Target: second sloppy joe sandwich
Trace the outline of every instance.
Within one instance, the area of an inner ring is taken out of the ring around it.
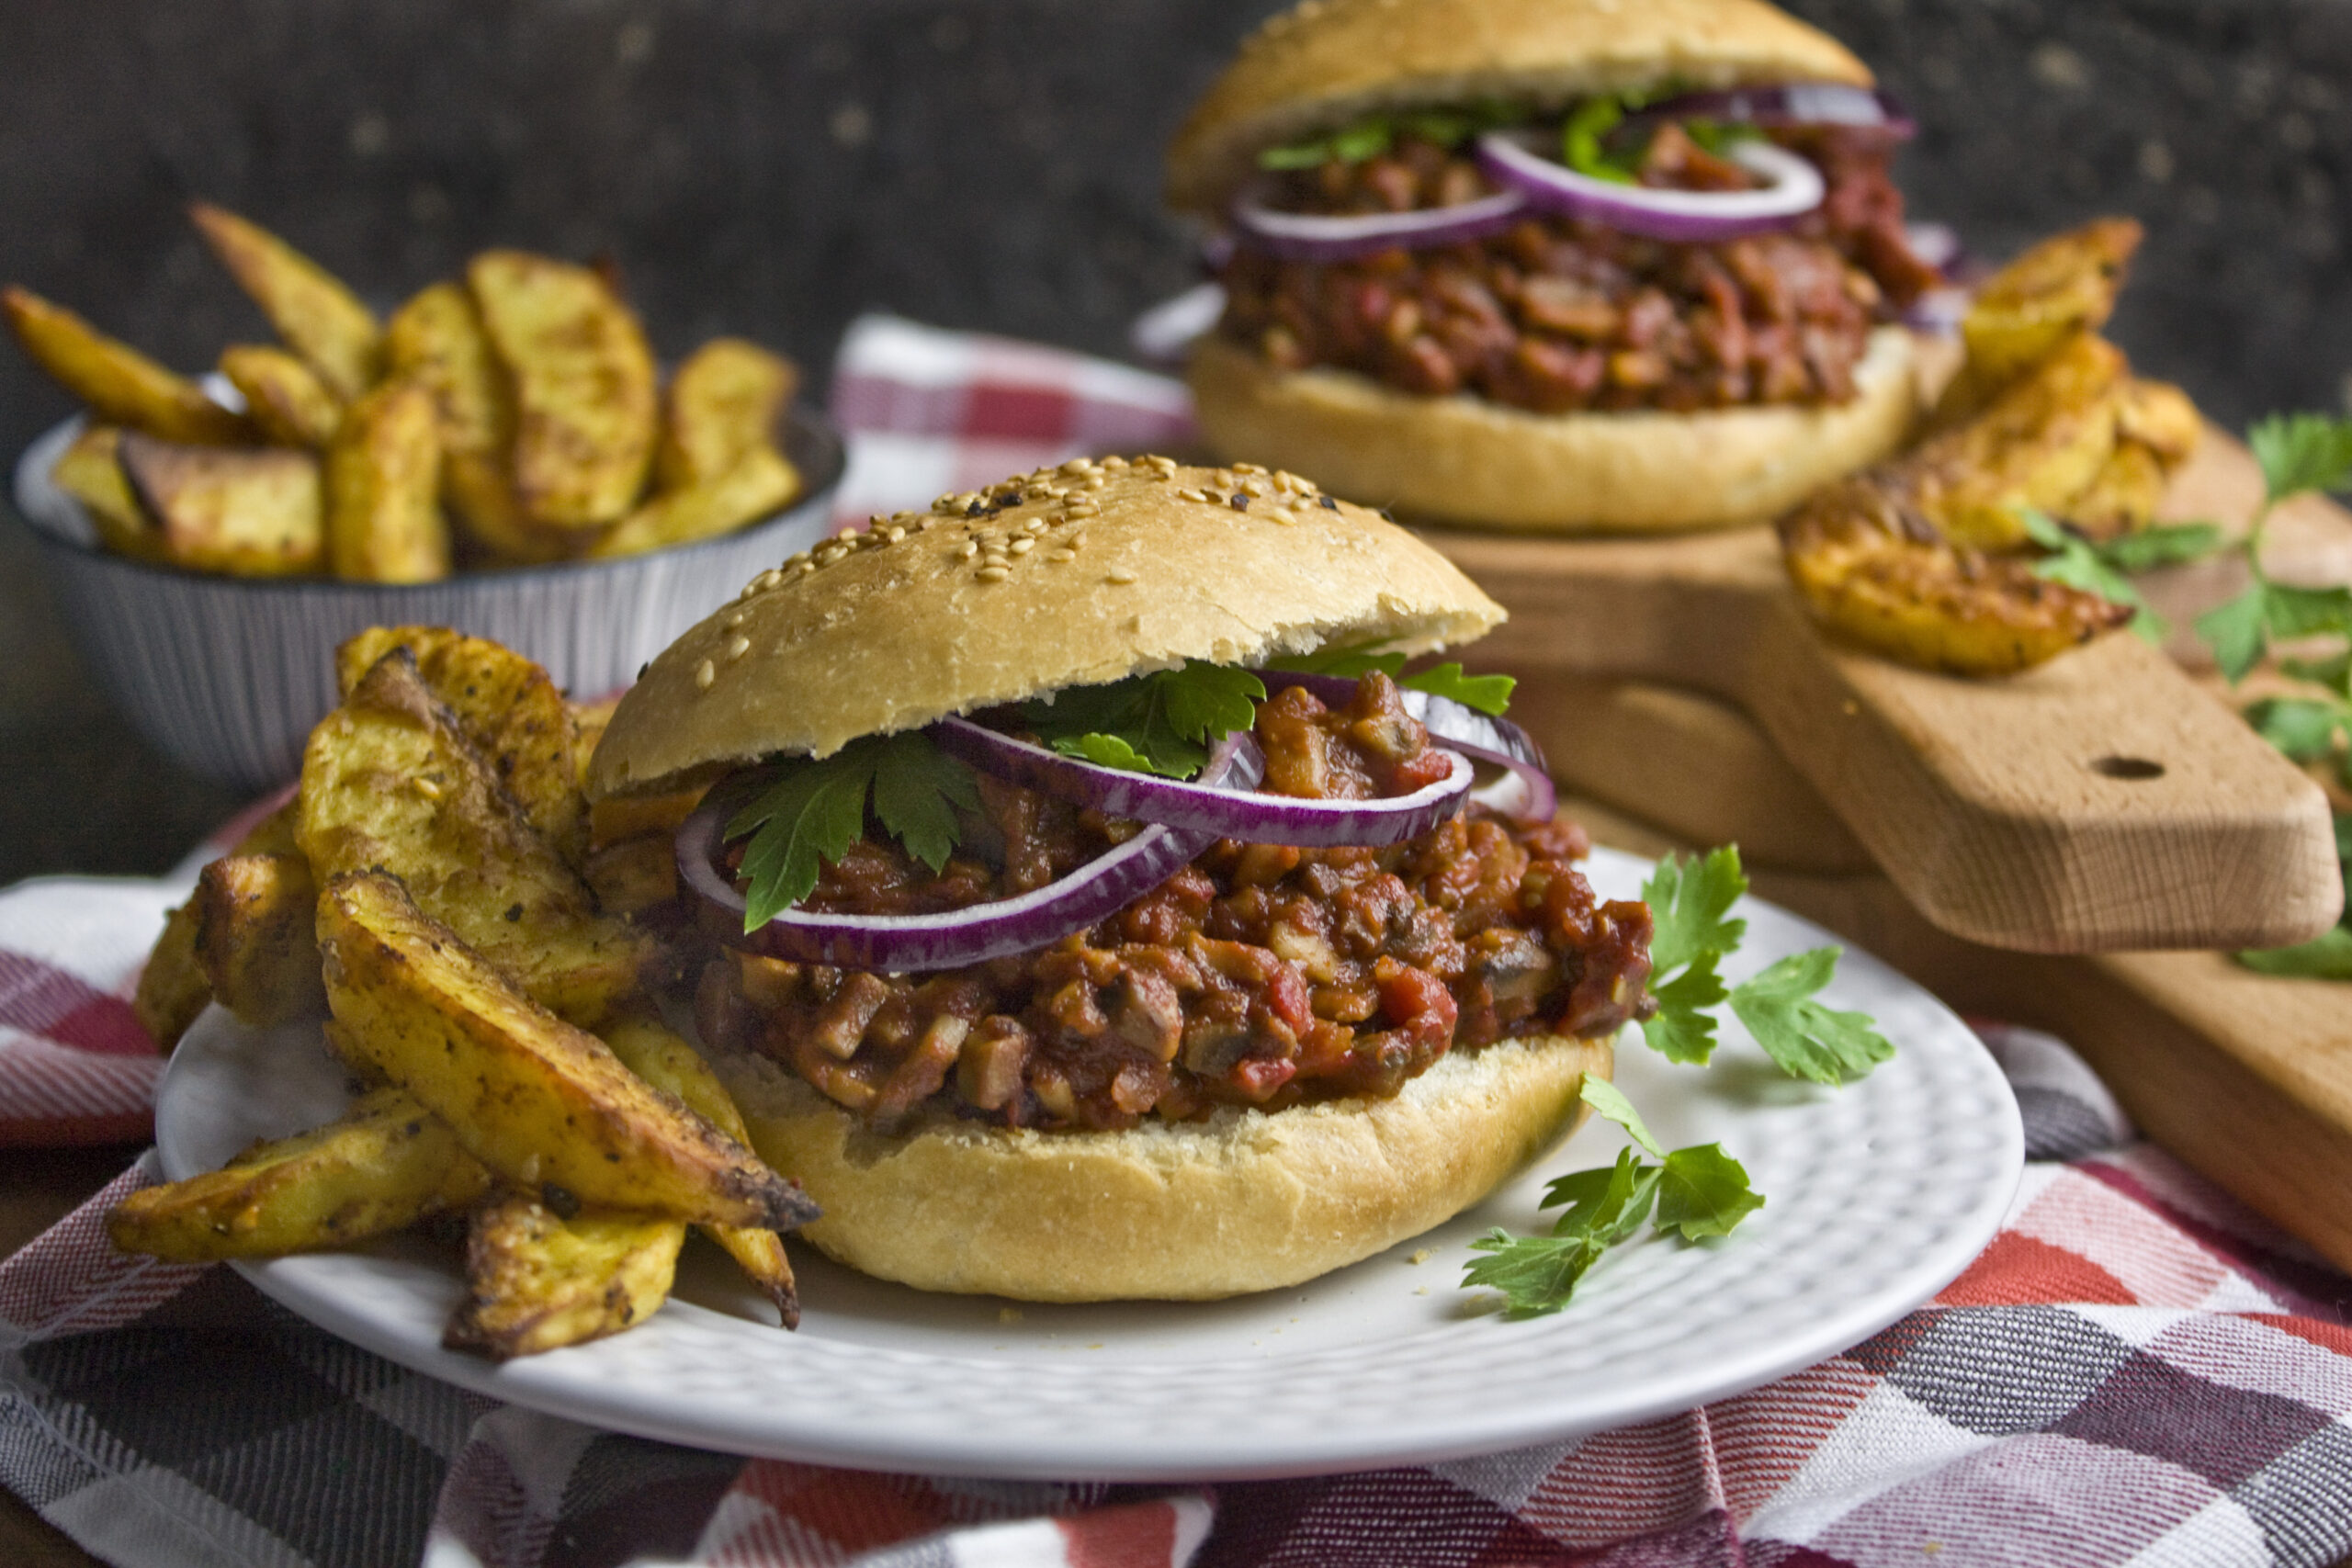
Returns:
[[[1584,1075],[1607,1075],[1618,1028],[1648,1011],[1648,908],[1599,898],[1576,867],[1588,841],[1553,814],[1540,755],[1499,713],[1510,682],[1407,660],[1486,633],[1502,612],[1445,560],[1401,529],[1289,475],[1113,457],[1026,474],[887,520],[765,574],[656,660],[621,705],[593,759],[591,794],[607,799],[710,785],[678,837],[679,874],[696,911],[682,944],[698,1025],[765,1158],[803,1183],[824,1213],[806,1236],[854,1268],[923,1288],[1045,1300],[1214,1297],[1300,1282],[1439,1224],[1486,1194],[1576,1125]]]

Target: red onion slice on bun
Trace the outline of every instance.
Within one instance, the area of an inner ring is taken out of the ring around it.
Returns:
[[[1262,184],[1245,188],[1232,206],[1231,216],[1239,242],[1286,259],[1317,263],[1340,262],[1390,249],[1442,246],[1480,239],[1506,230],[1521,216],[1529,202],[1516,188],[1444,208],[1359,216],[1334,216],[1285,212],[1268,206]]]
[[[1627,123],[1695,119],[1768,126],[1836,126],[1882,130],[1899,141],[1915,136],[1917,125],[1899,97],[1883,90],[1834,83],[1801,83],[1773,87],[1753,87],[1691,93],[1657,103],[1627,117]]]
[[[1673,243],[1713,243],[1780,228],[1822,204],[1826,187],[1820,171],[1804,156],[1765,141],[1742,142],[1724,154],[1768,183],[1747,191],[1698,191],[1618,185],[1579,173],[1534,150],[1543,133],[1491,132],[1479,138],[1479,163],[1490,176],[1521,193],[1531,206],[1586,219],[1628,232]]]

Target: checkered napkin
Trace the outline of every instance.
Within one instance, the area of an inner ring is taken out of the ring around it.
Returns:
[[[102,1238],[104,1208],[154,1176],[152,1156],[0,1269],[0,1480],[99,1556],[119,1564],[567,1568],[636,1563],[1241,1568],[1245,1565],[1859,1565],[2330,1564],[2352,1552],[2352,1283],[2132,1134],[2107,1092],[2061,1043],[2024,1031],[1983,1031],[2023,1105],[2031,1164],[2015,1207],[1986,1253],[1930,1303],[1865,1344],[1792,1378],[1695,1412],[1595,1438],[1422,1469],[1201,1488],[1021,1483],[872,1474],[697,1452],[493,1404],[351,1348],[267,1303],[232,1273],[119,1258]],[[1182,394],[1164,380],[1048,351],[869,318],[844,343],[835,412],[856,438],[844,513],[894,510],[1079,450],[1170,448],[1190,433]],[[157,1066],[120,1000],[176,884],[51,879],[0,893],[0,1139],[83,1141],[141,1127]]]

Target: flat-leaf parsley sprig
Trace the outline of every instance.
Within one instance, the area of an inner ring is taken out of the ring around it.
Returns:
[[[1585,1105],[1624,1129],[1635,1145],[1622,1151],[1613,1166],[1576,1172],[1550,1182],[1540,1207],[1566,1209],[1548,1234],[1518,1237],[1498,1227],[1469,1245],[1485,1255],[1466,1265],[1464,1286],[1491,1288],[1502,1293],[1509,1316],[1526,1317],[1557,1312],[1568,1303],[1580,1279],[1611,1247],[1633,1237],[1646,1221],[1688,1241],[1727,1235],[1766,1200],[1752,1190],[1745,1168],[1714,1143],[1665,1152],[1625,1096],[1607,1080],[1587,1076],[1580,1093]]]
[[[751,835],[739,872],[746,882],[745,931],[752,931],[814,892],[822,862],[837,861],[865,831],[869,805],[880,826],[935,874],[942,868],[962,837],[957,811],[977,812],[979,798],[972,773],[965,764],[945,755],[920,730],[858,739],[824,759],[795,758],[781,763],[773,780],[729,820],[724,834],[729,840]]]

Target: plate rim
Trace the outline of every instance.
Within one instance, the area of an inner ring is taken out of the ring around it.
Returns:
[[[328,1333],[403,1367],[492,1398],[606,1429],[707,1450],[853,1468],[1030,1480],[1195,1482],[1267,1479],[1444,1462],[1639,1424],[1734,1396],[1831,1359],[1897,1322],[1958,1278],[1998,1230],[2025,1173],[2023,1126],[2013,1094],[1996,1096],[1997,1147],[1985,1157],[2002,1170],[1953,1224],[1939,1248],[1866,1297],[1862,1310],[1822,1313],[1811,1333],[1792,1334],[1597,1398],[1566,1396],[1575,1418],[1563,1420],[1564,1397],[1533,1398],[1366,1431],[1334,1433],[1332,1441],[1262,1441],[1239,1458],[1193,1453],[1172,1458],[1106,1450],[1098,1423],[1056,1442],[1033,1440],[1009,1450],[1002,1437],[961,1432],[949,1439],[934,1423],[920,1438],[884,1425],[786,1422],[754,1431],[732,1412],[716,1422],[628,1382],[598,1383],[592,1370],[598,1343],[501,1365],[409,1337],[313,1279],[319,1260],[356,1255],[328,1254],[231,1263],[266,1296]],[[1976,1038],[1952,1010],[1890,965],[1804,918],[1750,895],[1738,911],[1751,918],[1760,909],[1812,942],[1841,945],[1840,982],[1849,981],[1856,963],[1928,1004],[1949,1028]],[[194,1074],[208,1053],[199,1039],[196,1054],[174,1054],[157,1090],[158,1151],[171,1141],[175,1078]],[[699,1320],[777,1331],[680,1299],[663,1308]],[[1646,858],[1596,847],[1593,862],[1646,870]],[[922,1353],[940,1366],[992,1360],[951,1349]],[[1122,1366],[1164,1365],[1167,1358],[1156,1351]],[[1240,1357],[1231,1363],[1245,1379],[1261,1363]],[[209,1028],[246,1028],[222,1012]],[[1981,1071],[2001,1077],[1989,1052],[1983,1053]]]

